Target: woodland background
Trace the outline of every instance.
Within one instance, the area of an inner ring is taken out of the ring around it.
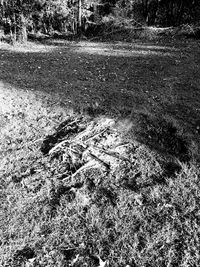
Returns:
[[[77,35],[84,34],[85,36],[97,34],[106,25],[110,25],[114,24],[121,19],[136,27],[149,26],[165,27],[178,26],[184,24],[190,24],[195,25],[199,23],[200,9],[200,2],[196,0],[111,0],[26,0],[1,0],[0,5],[0,28],[1,40],[8,34],[13,42],[18,41],[25,42],[29,34],[30,38],[34,34],[41,34],[50,35],[54,37],[62,35]]]

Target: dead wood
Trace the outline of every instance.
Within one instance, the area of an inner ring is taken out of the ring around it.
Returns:
[[[59,143],[51,149],[50,148],[49,155],[50,155],[56,151],[58,149],[63,148],[61,147],[65,145],[70,143],[69,142],[68,140],[63,140],[63,141]]]
[[[110,164],[107,163],[102,160],[98,157],[92,153],[90,151],[89,156],[90,156],[95,160],[97,161],[102,165],[108,170],[110,169]]]
[[[97,149],[103,153],[108,155],[112,157],[114,157],[121,160],[126,161],[132,162],[127,158],[114,151],[108,151],[103,148],[101,148],[97,146],[93,147],[96,149]]]

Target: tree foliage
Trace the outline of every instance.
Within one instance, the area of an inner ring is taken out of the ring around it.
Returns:
[[[194,1],[188,0],[118,0],[117,3],[118,10],[120,10],[124,15],[129,17],[133,16],[137,14],[145,20],[148,25],[176,26],[182,23],[186,23],[193,22],[198,19],[198,17],[200,14],[200,4],[198,0],[192,0]]]
[[[27,32],[41,32],[45,34],[50,34],[55,31],[60,32],[70,32],[73,34],[83,31],[90,25],[99,23],[103,16],[107,16],[111,13],[117,16],[128,18],[138,19],[143,23],[150,25],[169,26],[176,26],[182,23],[188,23],[197,21],[200,14],[200,4],[198,0],[115,0],[0,0],[0,26],[4,28],[5,33],[9,33],[12,37],[13,41],[26,41],[27,37]]]

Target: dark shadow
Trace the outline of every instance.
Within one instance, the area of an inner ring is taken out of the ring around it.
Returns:
[[[109,204],[115,207],[117,203],[117,195],[115,191],[111,188],[107,187],[98,187],[95,193],[94,200],[95,204],[99,207],[105,207],[105,205]]]
[[[70,248],[68,249],[64,247],[65,248],[61,248],[60,251],[62,255],[63,255],[65,260],[68,261],[73,260],[71,259],[75,258],[76,254],[77,254],[77,250],[73,248]]]
[[[3,47],[0,50],[1,63],[0,68],[0,79],[3,83],[7,83],[14,87],[29,90],[46,92],[50,94],[59,94],[63,105],[68,104],[69,99],[75,107],[82,109],[87,109],[89,105],[95,107],[95,114],[99,112],[104,112],[104,107],[102,110],[101,105],[105,105],[109,109],[119,109],[121,100],[127,107],[126,98],[129,103],[146,101],[146,96],[141,95],[141,82],[146,87],[149,82],[153,80],[154,72],[159,70],[159,66],[156,66],[157,57],[161,56],[153,46],[146,49],[144,44],[140,50],[139,45],[130,52],[130,48],[122,45],[118,46],[108,44],[80,42],[79,43],[69,42],[64,42],[63,46],[56,44],[51,45],[38,43],[30,43],[24,47]],[[161,57],[166,57],[167,61],[172,59],[163,53]],[[82,49],[87,49],[84,51],[79,51]],[[92,51],[91,55],[88,51]]]
[[[178,163],[172,162],[165,162],[163,165],[163,175],[168,178],[170,178],[174,176],[174,175],[179,173],[180,172],[182,168],[181,167]]]
[[[135,176],[128,179],[127,178],[123,179],[122,183],[122,187],[123,187],[128,190],[136,192],[140,192],[141,190],[149,187],[151,188],[157,185],[159,185],[163,186],[167,185],[167,181],[170,177],[172,179],[176,177],[176,175],[180,173],[182,169],[182,167],[178,163],[171,161],[167,161],[167,159],[165,163],[164,161],[161,165],[162,165],[162,173],[158,175],[154,174],[149,177],[146,180],[142,179],[142,173],[140,172],[138,172]]]
[[[185,137],[179,133],[178,129],[174,126],[172,122],[168,122],[161,118],[151,118],[146,115],[142,114],[138,116],[137,123],[137,128],[135,131],[135,135],[138,141],[142,143],[147,144],[151,149],[156,151],[162,154],[171,156],[177,158],[181,161],[187,162],[191,159],[189,148],[189,140]]]
[[[10,264],[13,266],[23,266],[27,260],[31,259],[35,257],[36,257],[36,253],[35,252],[32,248],[27,245],[23,248],[15,251],[15,252],[12,259],[11,260]]]
[[[159,184],[162,185],[166,185],[167,183],[167,179],[171,178],[175,178],[175,176],[181,172],[182,168],[178,163],[170,161],[168,163],[167,161],[162,163],[163,167],[162,165],[163,173],[160,175],[153,175],[149,178],[150,182],[148,184],[141,186],[141,188],[139,189],[150,186],[151,187]]]
[[[79,133],[84,130],[86,126],[83,124],[84,120],[85,119],[82,116],[76,117],[76,119],[73,117],[69,117],[63,122],[59,125],[54,134],[46,136],[43,141],[41,147],[41,152],[45,155],[47,155],[51,149],[55,146],[55,144],[60,142],[64,139],[62,138],[66,139],[64,140],[68,139],[74,135]]]

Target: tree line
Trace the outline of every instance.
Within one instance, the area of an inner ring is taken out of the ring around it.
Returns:
[[[23,42],[27,40],[27,32],[31,33],[41,32],[45,34],[50,34],[55,31],[63,33],[69,32],[74,35],[93,29],[95,25],[102,23],[102,18],[111,15],[115,17],[131,18],[140,21],[145,25],[166,26],[176,26],[185,23],[192,23],[197,22],[200,15],[200,0],[0,0],[0,27],[5,33],[10,35],[14,41],[19,41]]]

